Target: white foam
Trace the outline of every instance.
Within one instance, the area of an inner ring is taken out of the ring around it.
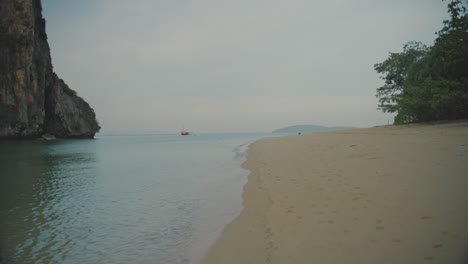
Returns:
[[[255,141],[252,141],[239,145],[233,149],[234,154],[235,152],[234,159],[235,160],[242,162],[242,163],[246,161],[247,158],[249,145]]]

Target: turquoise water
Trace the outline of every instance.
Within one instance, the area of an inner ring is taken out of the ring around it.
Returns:
[[[35,141],[0,141],[0,264],[18,263],[198,263],[225,225],[240,212],[242,188],[247,179],[248,172],[241,168],[248,143],[271,134],[205,134],[189,136],[167,135],[124,136],[101,136],[94,140],[60,140],[51,142]]]

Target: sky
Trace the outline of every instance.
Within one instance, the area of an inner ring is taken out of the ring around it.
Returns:
[[[366,127],[386,124],[393,121],[393,115],[382,113],[377,107],[376,88],[384,84],[372,66],[386,59],[390,52],[400,52],[404,43],[415,40],[431,45],[446,16],[446,3],[439,0],[337,0],[331,1],[303,0],[99,0],[65,1],[61,0],[43,0],[43,14],[47,22],[47,31],[55,72],[94,108],[104,133],[178,133],[182,128],[194,132],[268,132],[285,126],[303,124]]]

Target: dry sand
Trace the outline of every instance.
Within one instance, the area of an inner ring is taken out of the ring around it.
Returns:
[[[298,135],[260,140],[250,146],[247,162],[243,165],[252,172],[244,189],[244,208],[240,216],[227,226],[221,236],[205,258],[206,264],[315,263],[320,264],[337,263],[468,263],[468,122],[437,125],[394,126],[335,132]]]

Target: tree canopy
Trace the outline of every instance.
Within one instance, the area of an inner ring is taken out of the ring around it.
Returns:
[[[374,65],[374,69],[379,73],[384,81],[384,85],[378,88],[376,95],[379,99],[379,109],[385,112],[396,113],[395,124],[414,122],[442,120],[451,120],[468,118],[468,14],[467,9],[468,1],[453,0],[448,3],[449,19],[443,22],[443,28],[437,33],[437,37],[432,46],[427,46],[419,42],[410,42],[404,45],[402,53],[391,53],[385,61]]]

